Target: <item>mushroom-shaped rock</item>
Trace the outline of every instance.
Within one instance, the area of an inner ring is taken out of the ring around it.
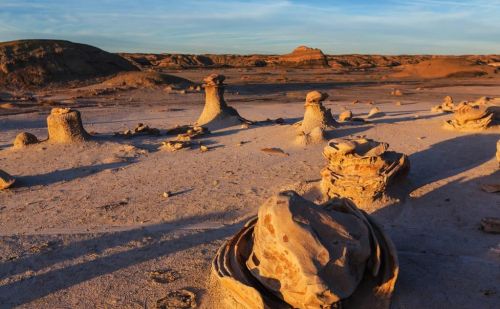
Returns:
[[[240,116],[236,109],[228,106],[224,99],[224,92],[225,88],[223,83],[225,79],[224,75],[212,74],[204,79],[205,95],[206,93],[205,101],[205,105],[202,113],[195,124],[197,126],[203,126],[211,130],[219,129],[243,123],[252,123],[249,121]]]
[[[362,139],[338,139],[330,140],[324,150],[323,154],[328,162],[327,166],[321,171],[322,178],[321,183],[321,188],[324,194],[329,198],[334,198],[338,197],[349,198],[361,207],[367,206],[377,199],[383,197],[388,186],[396,176],[405,172],[409,169],[409,161],[406,155],[391,151],[387,151],[389,147],[388,143],[383,143],[368,139],[360,138]]]
[[[30,145],[35,144],[39,142],[38,138],[34,135],[30,133],[26,132],[20,132],[16,137],[14,141],[13,146],[14,149],[18,149],[23,148]]]
[[[10,175],[6,172],[2,170],[0,170],[0,190],[3,190],[8,188],[14,184],[15,182],[15,178]]]
[[[347,200],[333,200],[322,205],[318,205],[306,200],[293,191],[285,191],[273,197],[260,207],[258,217],[248,222],[242,230],[220,248],[213,262],[213,271],[228,298],[242,308],[388,308],[398,273],[398,263],[395,249],[390,239],[376,223],[364,212]]]
[[[305,133],[310,133],[314,128],[318,127],[322,129],[325,129],[336,125],[336,123],[332,116],[330,109],[327,109],[322,105],[322,101],[328,97],[328,94],[317,91],[313,91],[308,93],[306,97],[304,118],[301,125],[300,130]]]
[[[489,112],[486,106],[474,106],[467,103],[462,103],[455,111],[453,115],[453,119],[445,122],[444,127],[447,129],[453,129],[463,131],[475,130],[479,130],[486,129],[493,119],[493,113]]]
[[[70,108],[53,108],[47,119],[49,142],[54,143],[68,143],[79,142],[87,140],[90,138],[89,134],[84,129],[82,124],[80,112]]]

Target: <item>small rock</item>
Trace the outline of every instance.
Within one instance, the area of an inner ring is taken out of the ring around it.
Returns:
[[[200,152],[207,152],[209,149],[207,146],[201,145],[200,148]]]
[[[164,198],[168,198],[172,196],[172,193],[169,191],[165,191],[167,192],[163,192],[163,196]]]
[[[197,308],[196,297],[194,293],[184,289],[181,290],[177,290],[168,292],[166,297],[157,300],[156,309],[171,309],[173,308],[182,309]]]

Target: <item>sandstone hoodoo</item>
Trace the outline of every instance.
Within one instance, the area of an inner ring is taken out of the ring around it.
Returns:
[[[12,186],[15,182],[15,178],[6,172],[0,169],[0,190],[3,190],[8,188]]]
[[[37,144],[39,142],[38,138],[34,135],[30,133],[26,132],[20,132],[16,137],[14,141],[13,146],[14,149],[18,149],[26,147],[33,144]]]
[[[80,113],[79,111],[69,108],[53,108],[47,119],[48,135],[48,141],[52,143],[68,143],[81,142],[90,139],[90,135],[85,130],[82,123]]]
[[[384,197],[388,186],[399,175],[405,173],[409,170],[409,161],[406,155],[392,151],[387,151],[389,147],[388,143],[383,143],[368,139],[337,139],[331,140],[325,148],[323,154],[327,161],[327,165],[321,172],[321,189],[327,198],[335,198],[339,197],[351,199],[357,206],[362,207],[368,206],[376,200]]]
[[[334,120],[330,109],[325,108],[322,103],[328,96],[328,94],[317,91],[312,91],[307,94],[306,97],[304,117],[302,121],[298,123],[299,127],[296,143],[301,145],[320,142],[324,140],[324,130],[336,126],[336,121]]]
[[[390,239],[368,214],[358,209],[353,203],[343,199],[332,200],[322,205],[318,205],[306,200],[293,191],[285,191],[270,199],[260,207],[257,218],[250,220],[241,231],[220,248],[212,264],[213,272],[223,290],[223,294],[229,308],[373,308],[377,309],[388,308],[397,278],[399,269],[396,251]]]
[[[0,85],[13,88],[40,87],[53,83],[60,83],[74,81],[82,81],[94,78],[108,76],[123,71],[132,71],[138,69],[125,59],[118,55],[106,52],[98,48],[88,45],[56,40],[22,40],[0,43]]]
[[[449,120],[444,123],[444,128],[453,130],[466,131],[470,131],[481,130],[486,129],[493,119],[494,114],[488,111],[488,108],[485,106],[476,106],[466,103],[462,103],[459,107],[458,106],[453,114],[453,118]]]
[[[204,79],[205,85],[204,83],[206,97],[205,98],[205,105],[202,113],[195,124],[195,126],[204,126],[210,130],[214,130],[244,123],[251,124],[252,122],[240,116],[236,109],[227,105],[224,98],[225,85],[224,84],[225,76],[217,74],[212,74]]]
[[[280,65],[292,67],[328,67],[328,62],[327,58],[320,49],[312,48],[305,46],[298,46],[292,53],[280,56],[278,60],[278,64]]]

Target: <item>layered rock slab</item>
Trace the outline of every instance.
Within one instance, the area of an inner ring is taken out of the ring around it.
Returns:
[[[335,198],[339,197],[348,198],[361,207],[367,205],[384,196],[387,188],[396,176],[406,173],[409,169],[409,161],[407,156],[393,151],[388,151],[389,144],[367,139],[362,138],[358,139],[338,139],[330,140],[322,153],[327,160],[327,165],[321,172],[321,189],[324,195],[328,198]]]

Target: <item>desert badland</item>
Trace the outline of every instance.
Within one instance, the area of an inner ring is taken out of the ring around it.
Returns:
[[[110,53],[89,45],[53,40],[20,40],[0,44],[0,308],[498,308],[500,301],[500,229],[500,55],[437,56],[329,55],[316,48],[300,46],[284,55]]]

